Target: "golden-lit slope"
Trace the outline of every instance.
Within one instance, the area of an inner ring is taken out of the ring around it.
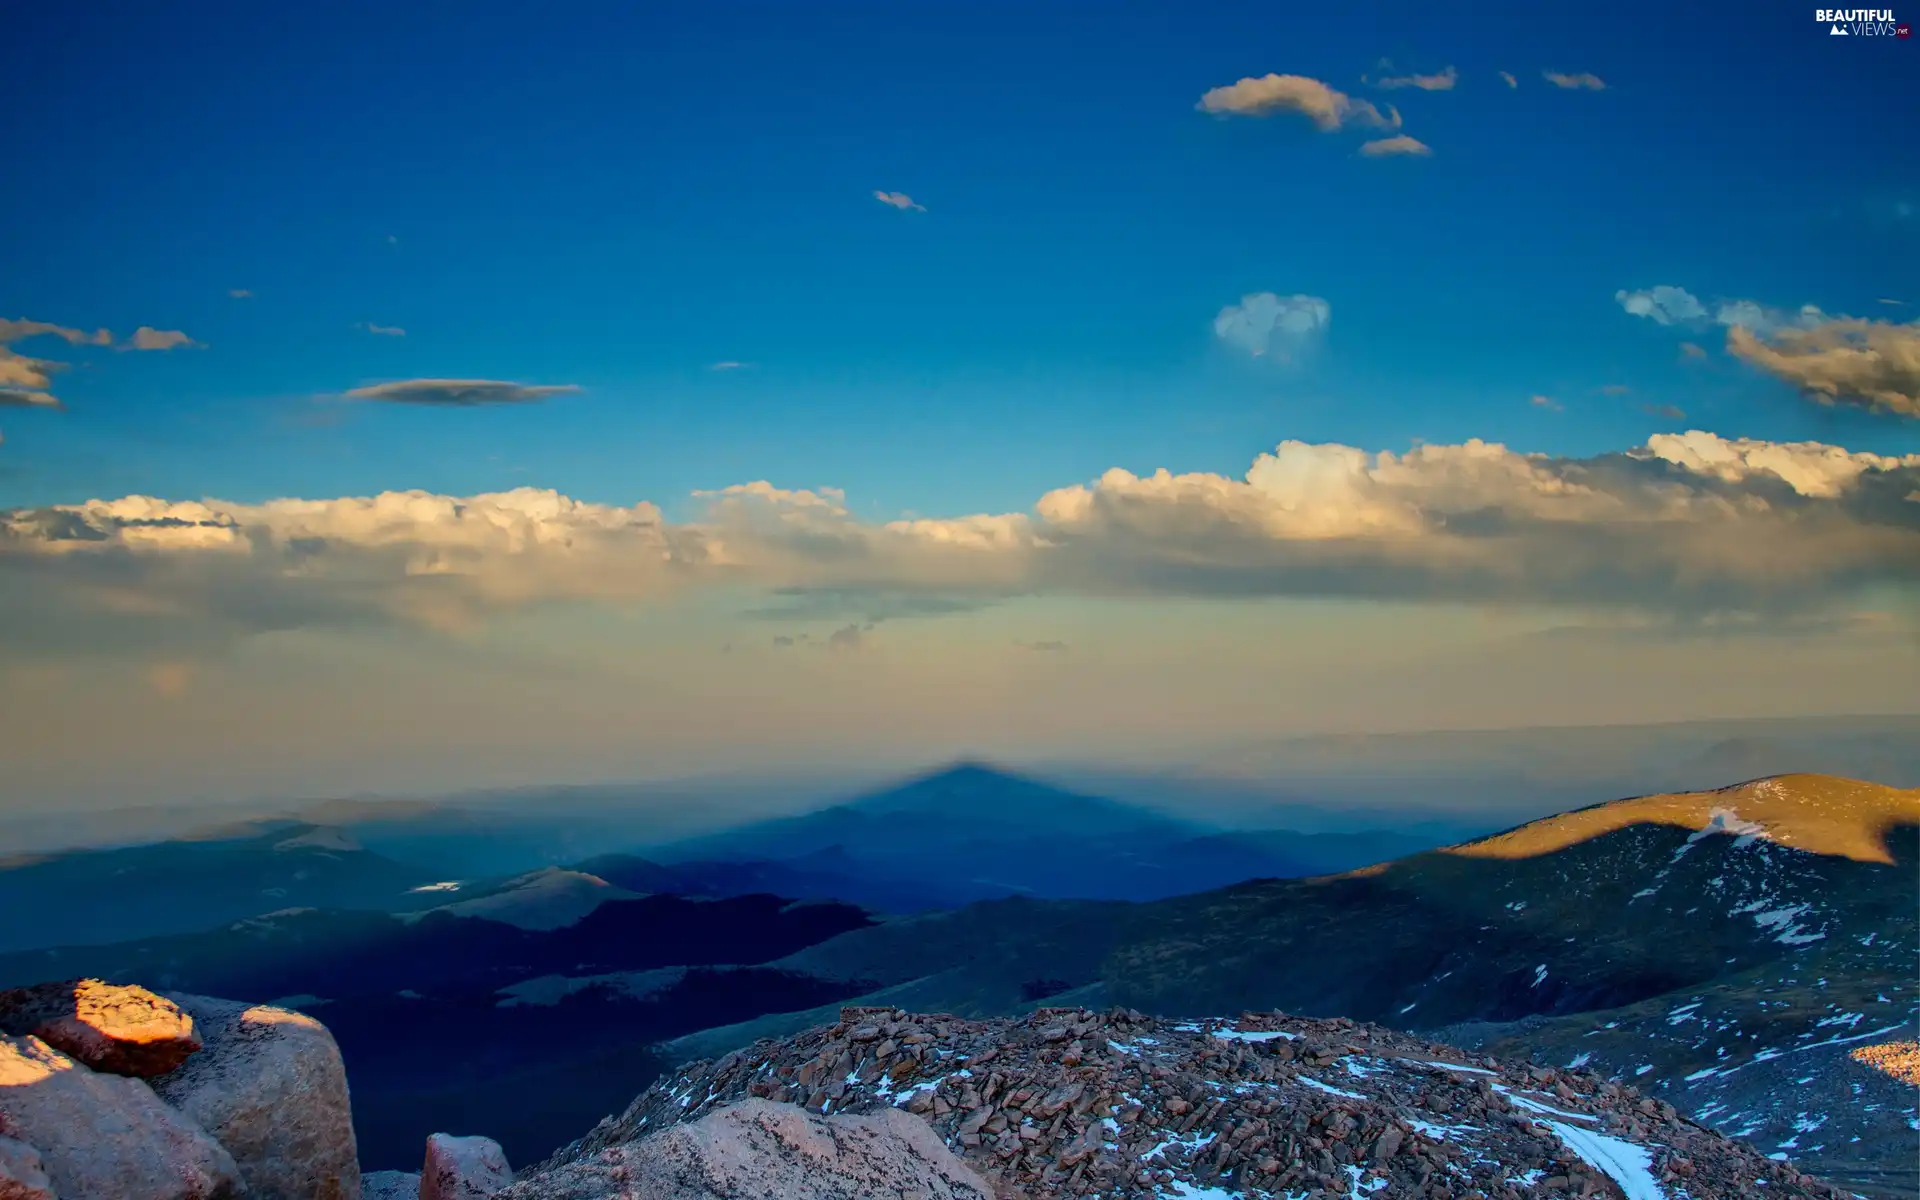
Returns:
[[[1757,834],[1777,843],[1812,853],[1891,865],[1894,860],[1886,845],[1886,834],[1898,825],[1920,825],[1920,789],[1900,788],[1818,774],[1790,774],[1759,779],[1714,791],[1653,795],[1603,804],[1539,820],[1501,834],[1446,850],[1463,857],[1514,859],[1547,854],[1632,825],[1662,824],[1694,831],[1712,830],[1736,835]]]

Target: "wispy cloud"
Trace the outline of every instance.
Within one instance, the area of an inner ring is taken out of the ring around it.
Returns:
[[[1388,138],[1372,140],[1365,143],[1359,150],[1362,155],[1370,157],[1395,156],[1431,156],[1433,152],[1428,145],[1408,135],[1402,134]]]
[[[382,325],[369,322],[356,323],[355,328],[370,334],[383,336],[402,337],[406,336],[406,331],[403,327]]]
[[[62,402],[51,393],[51,375],[66,368],[66,363],[21,354],[10,347],[13,343],[44,337],[54,337],[76,346],[112,344],[112,334],[104,328],[90,332],[53,323],[27,319],[0,319],[0,407],[64,408]]]
[[[1517,89],[1518,85],[1518,81],[1515,75],[1510,72],[1502,70],[1498,72],[1498,76],[1506,83],[1508,87]]]
[[[1890,306],[1904,306],[1905,301],[1897,299],[1881,297],[1876,300],[1878,304]]]
[[[514,382],[465,379],[413,379],[368,386],[347,391],[344,397],[355,400],[446,407],[466,407],[539,402],[552,396],[580,392],[578,385],[528,385]]]
[[[1720,299],[1709,305],[1681,287],[1664,285],[1645,290],[1616,292],[1616,299],[1626,311],[1664,325],[1725,326],[1727,353],[1793,386],[1821,404],[1853,407],[1920,418],[1920,322],[1901,323],[1830,314],[1811,303],[1789,310],[1746,299]],[[1704,359],[1706,351],[1690,341],[1681,347],[1685,356]]]
[[[1330,323],[1330,304],[1323,298],[1305,294],[1282,296],[1270,291],[1245,295],[1238,304],[1225,306],[1216,316],[1213,327],[1216,337],[1256,357],[1269,355],[1285,361],[1320,338]]]
[[[1203,94],[1197,106],[1202,111],[1218,115],[1265,116],[1288,111],[1309,117],[1320,130],[1330,132],[1351,126],[1396,129],[1401,125],[1399,114],[1389,105],[1384,113],[1369,101],[1352,97],[1319,80],[1297,75],[1268,74],[1262,77],[1246,77],[1233,84],[1214,88]]]
[[[742,370],[751,368],[753,364],[741,361],[731,360],[723,360],[711,364],[708,369],[719,372],[724,372]]]
[[[1671,404],[1643,405],[1641,410],[1648,415],[1658,417],[1666,420],[1677,421],[1685,420],[1687,415],[1683,409]]]
[[[1552,397],[1540,394],[1535,394],[1530,398],[1530,402],[1533,406],[1557,413],[1564,411],[1564,406]]]
[[[1065,653],[1069,648],[1066,642],[1058,640],[1041,640],[1043,641],[1025,642],[1016,641],[1016,645],[1033,652],[1044,653]]]
[[[1632,390],[1628,385],[1620,384],[1601,385],[1597,390],[1604,395],[1617,397],[1629,394]]]
[[[113,339],[109,330],[102,328],[91,332],[50,323],[26,319],[14,320],[0,318],[0,345],[6,345],[40,336],[55,336],[73,345],[110,345]]]
[[[902,211],[912,211],[927,212],[926,206],[916,202],[906,193],[894,191],[875,190],[872,194],[875,199],[884,204]]]
[[[1371,82],[1372,86],[1384,89],[1394,89],[1413,88],[1426,91],[1445,91],[1454,89],[1458,81],[1458,71],[1450,65],[1438,72],[1430,74],[1413,73],[1395,76],[1385,76],[1369,80],[1363,78],[1363,82]],[[1381,69],[1390,70],[1392,64],[1382,59]]]
[[[249,299],[254,297],[254,293],[250,289],[242,288],[230,289],[228,293],[231,298],[238,299]]]
[[[1694,342],[1681,342],[1680,347],[1681,355],[1683,360],[1705,360],[1708,356],[1708,350]]]
[[[1819,403],[1853,407],[1909,417],[1920,417],[1920,323],[1898,324],[1890,322],[1840,317],[1805,327],[1776,328],[1771,334],[1740,323],[1730,327],[1726,346],[1728,353],[1784,381]]]
[[[179,330],[162,330],[147,326],[140,326],[120,348],[138,351],[168,351],[178,348],[199,346],[192,337]]]
[[[1564,73],[1552,71],[1542,71],[1542,77],[1556,87],[1569,90],[1604,90],[1607,86],[1603,80],[1596,75],[1588,72],[1572,73]]]

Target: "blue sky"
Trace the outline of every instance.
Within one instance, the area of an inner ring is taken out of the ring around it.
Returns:
[[[324,761],[276,784],[270,764],[323,741],[336,762],[382,763],[385,732],[439,705],[448,744],[488,745],[490,771],[542,776],[633,770],[634,745],[730,761],[733,734],[857,753],[1112,746],[1167,716],[1163,741],[1303,729],[1635,718],[1649,690],[1680,717],[1912,708],[1920,538],[1920,298],[1920,158],[1907,147],[1920,96],[1920,41],[1831,34],[1799,5],[1693,5],[849,4],[36,5],[13,14],[0,57],[17,96],[0,217],[0,312],[0,360],[0,569],[0,600],[24,616],[0,640],[0,693],[31,699],[45,724],[0,735],[0,747],[48,797],[178,770],[178,788],[215,788],[191,753],[198,721],[238,721],[264,756],[243,786],[322,786]],[[418,404],[426,379],[559,389],[530,403]],[[98,779],[68,770],[109,711],[143,730]],[[638,687],[660,704],[657,742],[597,721]],[[488,692],[555,697],[547,725],[504,707],[484,721],[454,704]],[[1224,337],[1241,305],[1307,322],[1297,332]],[[526,487],[565,497],[454,501]]]
[[[1606,6],[1547,21],[1532,7],[1220,5],[1181,17],[1168,6],[850,5],[564,5],[531,21],[522,5],[284,10],[251,5],[43,7],[17,15],[8,75],[36,104],[9,136],[15,163],[35,164],[5,199],[0,312],[70,325],[182,329],[206,347],[160,355],[88,353],[61,382],[66,414],[6,414],[2,501],[26,505],[136,492],[249,500],[418,487],[460,495],[535,481],[586,499],[627,503],[764,477],[787,486],[838,485],[876,512],[1006,510],[1111,466],[1235,471],[1284,436],[1386,449],[1477,436],[1567,455],[1617,448],[1673,424],[1642,409],[1670,403],[1725,435],[1833,440],[1885,452],[1915,448],[1913,425],[1835,416],[1737,363],[1681,364],[1672,337],[1620,312],[1614,291],[1655,285],[1868,315],[1920,278],[1919,174],[1896,123],[1920,98],[1914,42],[1824,39],[1800,7]],[[1375,160],[1297,116],[1223,120],[1194,110],[1206,89],[1272,71],[1397,105],[1433,157]],[[580,385],[582,394],[515,411],[366,411],[316,430],[306,398],[413,375]],[[1209,335],[1218,308],[1260,290],[1326,297],[1333,317],[1315,361],[1288,372],[1228,358]],[[1360,83],[1384,56],[1401,72],[1459,71],[1453,91],[1377,90]],[[1552,88],[1541,71],[1595,72],[1605,91]],[[894,211],[873,190],[905,191],[928,211]]]

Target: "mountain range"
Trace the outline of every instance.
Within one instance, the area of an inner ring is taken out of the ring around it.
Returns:
[[[520,874],[458,879],[368,850],[350,829],[288,824],[191,842],[51,857],[0,871],[0,887],[92,890],[91,929],[105,929],[143,877],[196,866],[213,885],[175,917],[225,912],[199,929],[90,945],[51,945],[36,914],[9,934],[38,948],[0,955],[0,986],[83,975],[303,1007],[326,1019],[346,1055],[366,1165],[403,1165],[429,1130],[463,1125],[490,1130],[520,1159],[538,1157],[673,1065],[833,1020],[843,1002],[992,1018],[1057,1005],[1124,1006],[1173,1018],[1270,1009],[1375,1022],[1512,1057],[1603,1070],[1762,1148],[1879,1196],[1913,1184],[1912,1091],[1850,1056],[1853,1049],[1914,1036],[1920,792],[1811,774],[1775,777],[1712,791],[1654,795],[1582,808],[1446,847],[1398,834],[1355,836],[1215,829],[968,763],[820,811]]]

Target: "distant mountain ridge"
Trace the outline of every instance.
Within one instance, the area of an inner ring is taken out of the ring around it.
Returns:
[[[1167,1016],[1276,1009],[1429,1030],[1494,1021],[1505,1046],[1524,1047],[1541,1021],[1561,1031],[1541,1046],[1575,1058],[1571,1035],[1601,1012],[1683,1011],[1689,997],[1704,996],[1723,1035],[1654,1056],[1641,1086],[1667,1089],[1680,1100],[1713,1071],[1784,1055],[1821,1040],[1822,1023],[1845,1016],[1862,1036],[1912,1038],[1920,996],[1912,973],[1920,942],[1920,791],[1802,774],[1755,781],[1718,791],[1635,798],[1555,816],[1481,839],[1330,877],[1249,882],[1206,893],[1131,905],[1008,900],[878,925],[819,944],[774,964],[793,971],[873,985],[861,1000],[990,1017],[1044,1004],[1120,1004]],[[1783,1086],[1702,1116],[1792,1149],[1795,1091]],[[1912,1096],[1904,1109],[1866,1117],[1861,1135],[1882,1159],[1912,1153]],[[692,1036],[681,1053],[711,1054],[736,1039],[788,1032],[795,1017],[751,1023],[722,1037]],[[1626,1039],[1609,1053],[1617,1063],[1636,1052]]]
[[[22,856],[0,867],[0,952],[60,944],[98,944],[202,929],[275,909],[294,907],[384,909],[433,876],[431,870],[396,861],[366,849],[337,828],[290,822],[268,822],[227,831],[233,836],[207,836],[134,847]]]

